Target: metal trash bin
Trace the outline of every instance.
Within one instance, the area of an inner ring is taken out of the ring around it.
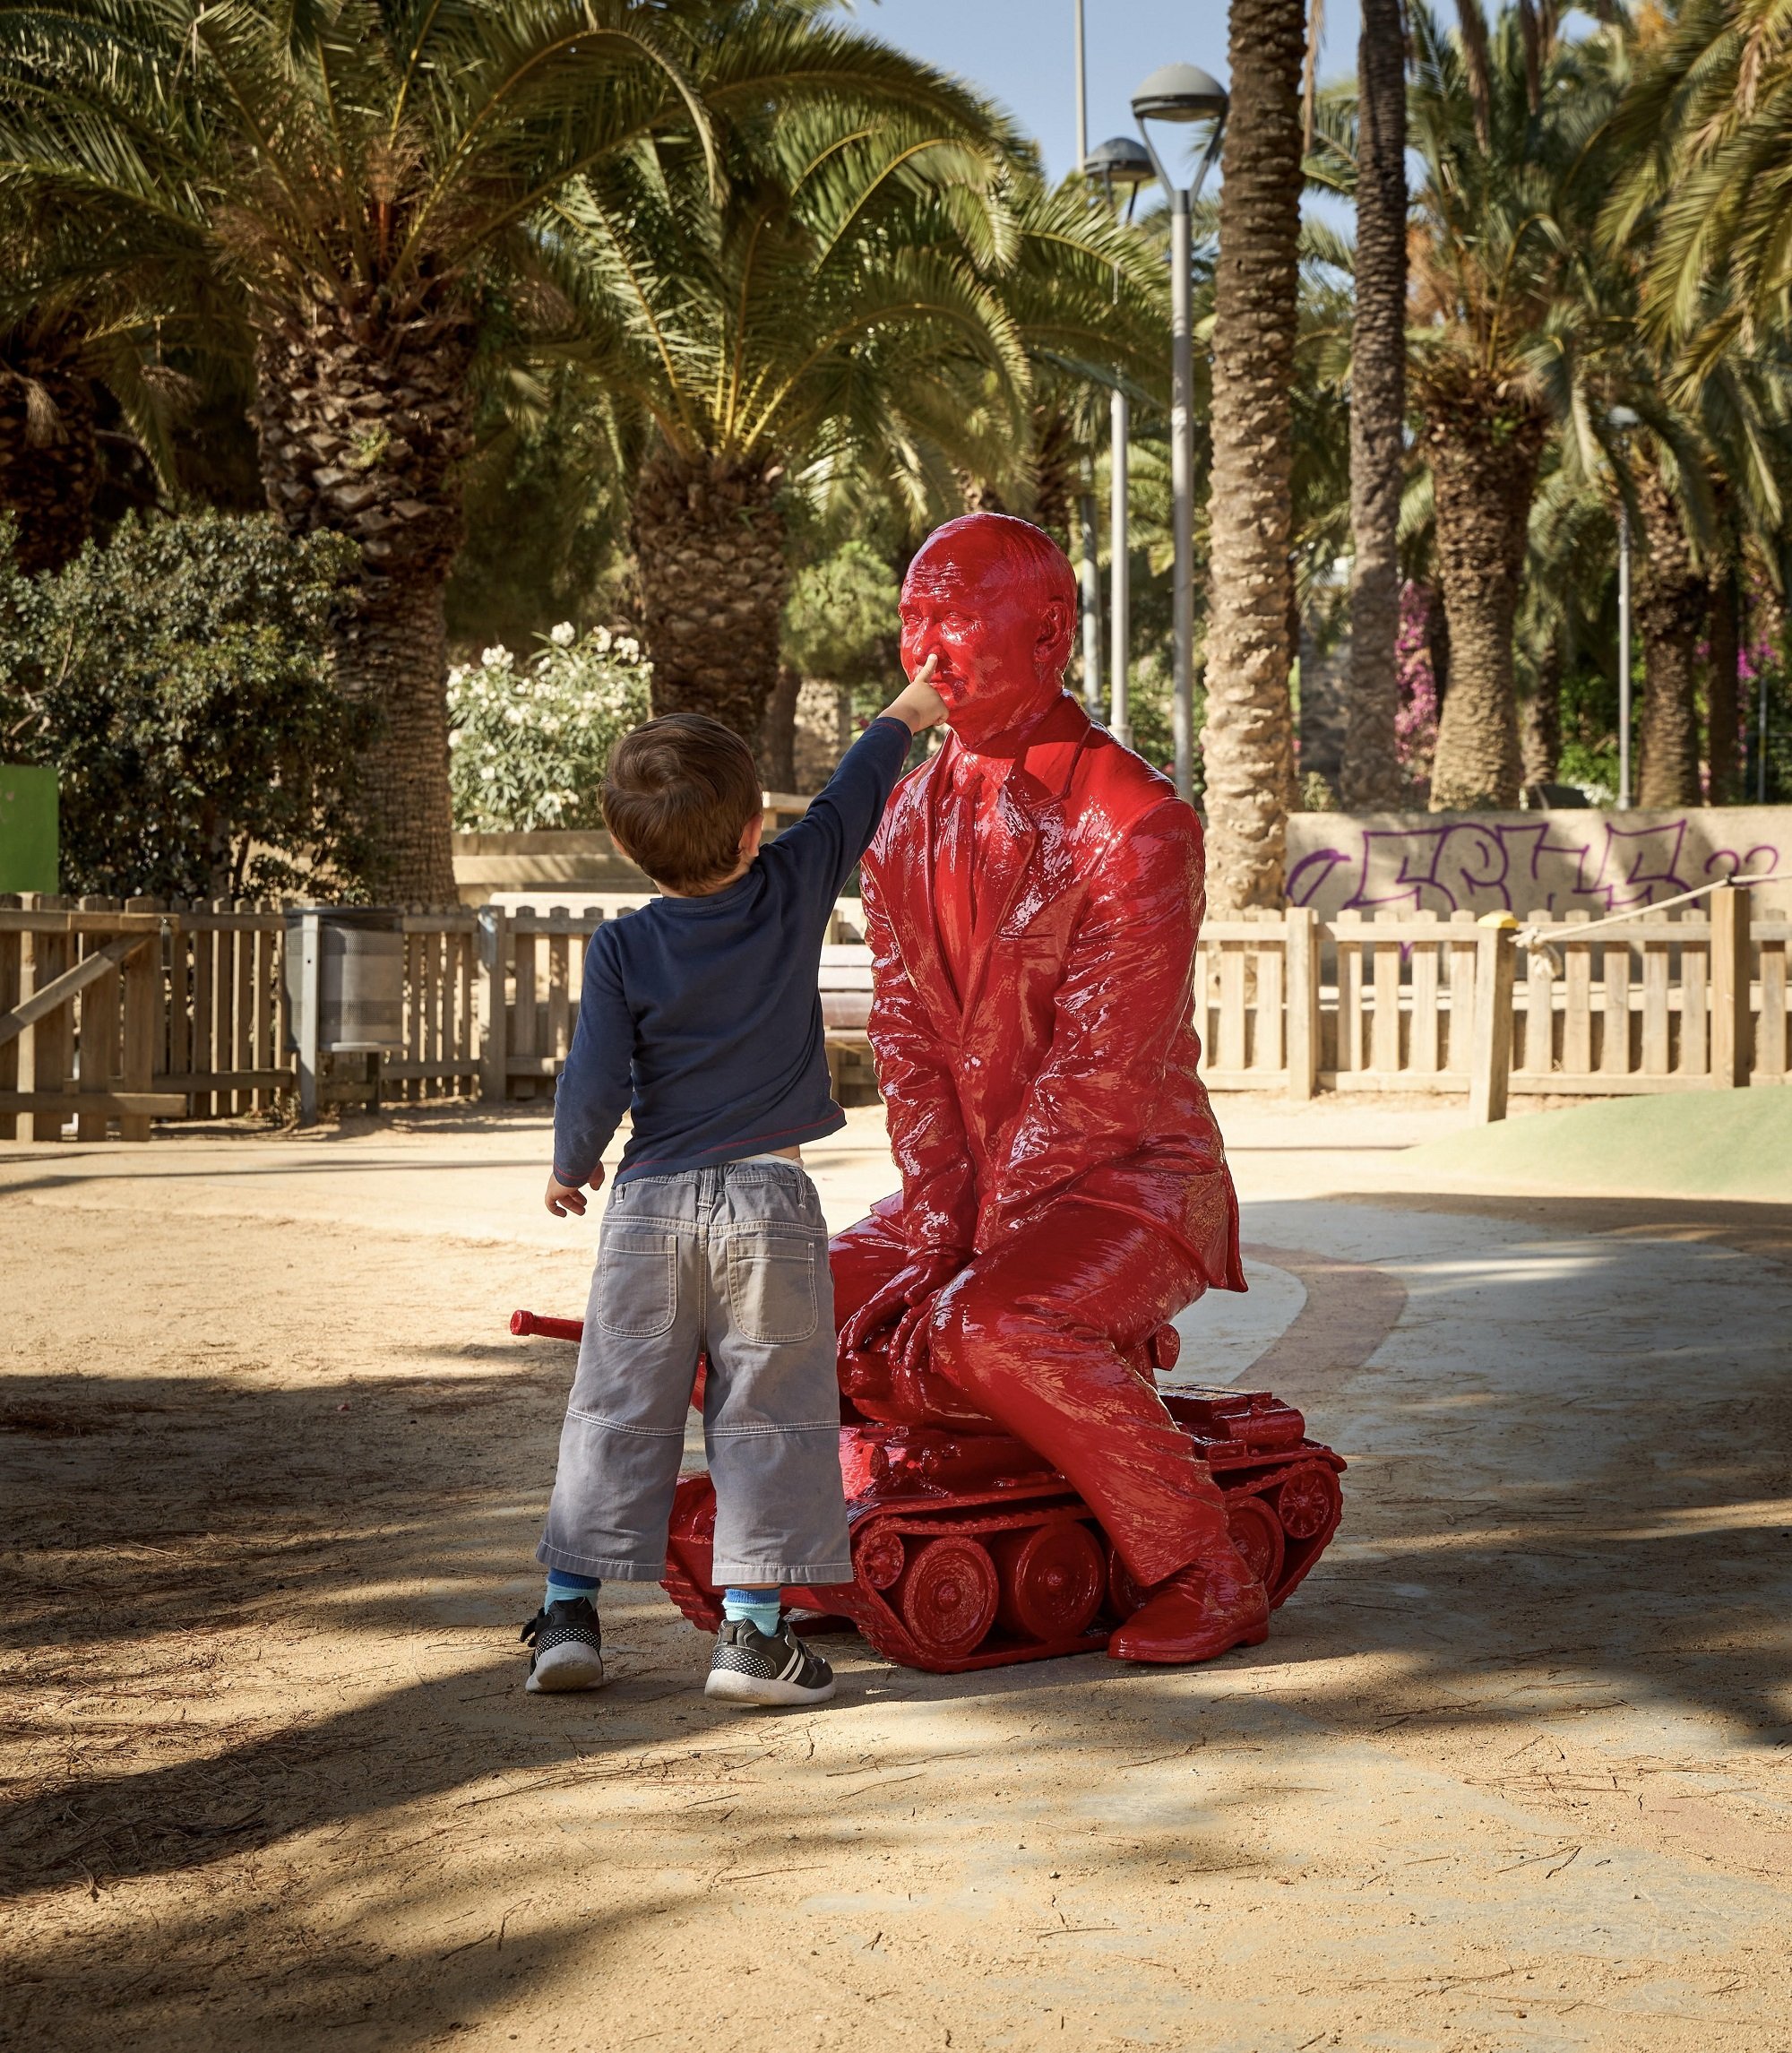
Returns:
[[[314,1124],[317,1115],[319,1067],[323,1057],[350,1054],[383,1056],[402,1052],[405,956],[402,914],[397,908],[297,907],[288,911],[285,962],[290,1044],[297,1054],[300,1124]]]

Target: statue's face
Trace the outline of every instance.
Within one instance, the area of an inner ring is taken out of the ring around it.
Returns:
[[[904,669],[912,676],[931,656],[938,659],[933,681],[948,708],[948,721],[961,741],[975,746],[1021,723],[1058,694],[1071,642],[1071,609],[1058,600],[1040,600],[1034,582],[1003,548],[1000,526],[970,524],[930,541],[915,558],[906,579],[900,606]]]

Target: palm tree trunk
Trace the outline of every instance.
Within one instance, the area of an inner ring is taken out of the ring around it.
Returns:
[[[1555,781],[1560,755],[1561,699],[1564,665],[1559,644],[1553,641],[1545,649],[1538,663],[1534,691],[1521,707],[1521,776],[1526,787]]]
[[[1429,426],[1428,448],[1434,489],[1436,564],[1449,628],[1449,684],[1443,703],[1430,802],[1432,810],[1509,808],[1518,804],[1521,771],[1514,682],[1512,634],[1523,564],[1529,514],[1545,432],[1544,418],[1530,401],[1476,372],[1442,362],[1419,392]]]
[[[1398,808],[1402,781],[1394,741],[1399,694],[1397,660],[1400,593],[1398,530],[1404,467],[1408,193],[1405,168],[1405,47],[1400,0],[1364,0],[1359,43],[1356,294],[1350,383],[1350,494],[1354,542],[1347,729],[1340,789],[1346,808],[1362,811]]]
[[[472,349],[469,331],[456,318],[391,320],[370,301],[363,306],[308,306],[262,339],[257,356],[257,427],[268,502],[295,531],[335,531],[360,547],[360,578],[334,632],[337,678],[346,695],[377,711],[381,724],[361,763],[358,803],[369,841],[366,883],[401,903],[452,904],[456,898],[452,854],[446,708],[445,582],[462,534],[460,464],[471,443],[467,381]]]
[[[803,679],[793,666],[780,661],[777,679],[767,705],[757,753],[764,788],[776,792],[796,792],[796,746],[798,701]]]
[[[1740,631],[1736,565],[1733,558],[1719,566],[1713,578],[1709,626],[1710,668],[1707,701],[1708,801],[1711,806],[1736,803],[1739,781],[1738,742],[1738,688]]]
[[[1217,913],[1280,903],[1284,886],[1287,817],[1294,801],[1289,634],[1293,352],[1297,330],[1298,218],[1302,173],[1301,78],[1305,40],[1305,0],[1232,0],[1229,21],[1231,105],[1223,151],[1212,373],[1212,465],[1210,508],[1211,594],[1206,665],[1208,700],[1202,746],[1208,823],[1208,895]]]
[[[1638,804],[1644,808],[1696,805],[1700,799],[1694,691],[1696,645],[1707,605],[1706,587],[1695,568],[1677,506],[1658,466],[1645,466],[1637,483],[1644,540],[1638,565],[1637,620],[1644,651],[1645,679]]]
[[[782,467],[765,458],[741,463],[707,456],[686,461],[662,448],[642,468],[633,506],[633,531],[642,598],[644,639],[653,667],[652,694],[656,714],[685,712],[708,713],[755,746],[779,674],[781,614],[788,582],[784,517],[777,500]]]
[[[30,575],[60,570],[77,555],[92,531],[92,508],[100,474],[96,395],[91,381],[51,349],[22,344],[14,338],[0,343],[0,511],[15,514],[19,528],[13,554],[20,567]]]

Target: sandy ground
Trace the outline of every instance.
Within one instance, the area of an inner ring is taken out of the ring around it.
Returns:
[[[22,2048],[284,2049],[1792,2049],[1792,1207],[1430,1189],[1402,1152],[1458,1116],[1356,1105],[1297,1112],[1233,1100],[1222,1108],[1244,1195],[1254,1292],[1193,1309],[1186,1370],[1281,1390],[1349,1460],[1344,1531],[1261,1647],[1195,1671],[1126,1670],[1097,1657],[943,1679],[896,1669],[838,1639],[839,1702],[805,1715],[722,1714],[697,1694],[708,1649],[651,1588],[606,1604],[614,1686],[589,1699],[526,1699],[515,1635],[539,1588],[532,1560],[572,1350],[507,1339],[509,1308],[578,1311],[594,1235],[539,1212],[544,1120],[429,1114],[320,1135],[161,1134],[147,1148],[0,1145],[0,1628],[5,1646],[0,1734],[0,2043]],[[865,1112],[812,1162],[836,1224],[890,1183],[876,1114]]]

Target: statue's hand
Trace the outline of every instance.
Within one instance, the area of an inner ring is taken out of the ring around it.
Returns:
[[[964,1266],[968,1257],[958,1251],[934,1249],[918,1253],[864,1302],[841,1328],[840,1344],[842,1354],[861,1353],[876,1345],[888,1326],[896,1326],[890,1351],[893,1359],[918,1350],[925,1339],[926,1315],[935,1297]]]

